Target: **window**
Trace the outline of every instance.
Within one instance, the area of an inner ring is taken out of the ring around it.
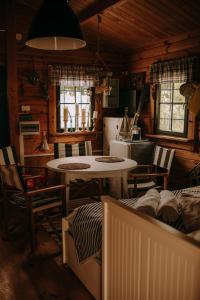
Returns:
[[[68,108],[68,114],[67,127],[69,131],[74,131],[75,129],[75,114],[77,110],[77,106],[78,108],[79,113],[78,120],[78,127],[82,129],[82,114],[84,109],[85,111],[85,119],[86,123],[85,125],[88,129],[91,125],[91,108],[92,90],[91,88],[83,87],[67,86],[63,84],[64,85],[61,84],[57,89],[57,131],[61,131],[65,129],[64,118],[64,108]]]
[[[188,115],[185,97],[180,94],[180,86],[184,83],[175,83],[169,82],[171,83],[162,83],[158,85],[157,93],[156,114],[156,129],[157,133],[169,135],[174,135],[183,137],[187,137],[187,123]]]

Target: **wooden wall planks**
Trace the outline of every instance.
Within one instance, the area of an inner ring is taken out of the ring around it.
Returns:
[[[149,69],[150,64],[158,60],[169,59],[200,53],[200,21],[199,17],[200,11],[199,1],[172,1],[160,0],[155,3],[155,0],[143,1],[118,1],[122,4],[110,8],[102,12],[101,37],[100,53],[104,60],[111,70],[115,70],[137,72],[145,71],[148,79]],[[11,124],[12,128],[12,135],[17,137],[17,122],[13,120],[18,119],[17,109],[20,113],[20,108],[22,104],[27,104],[31,106],[31,111],[34,120],[40,120],[42,131],[49,131],[48,116],[49,111],[48,102],[44,97],[43,88],[39,85],[30,84],[27,79],[27,75],[34,69],[40,74],[43,82],[47,83],[47,64],[56,63],[86,64],[91,65],[95,62],[95,53],[97,38],[97,20],[96,15],[83,24],[83,30],[89,46],[85,49],[76,51],[60,52],[59,55],[54,52],[49,51],[45,52],[29,49],[24,46],[24,41],[30,21],[40,1],[29,2],[31,7],[17,6],[19,10],[15,10],[17,19],[15,31],[23,33],[23,40],[15,43],[14,34],[12,37],[12,43],[17,49],[17,65],[18,77],[12,82],[13,86],[18,85],[18,95],[13,95],[16,100],[16,107]],[[184,157],[180,157],[180,152],[177,152],[177,157],[181,166],[188,170],[192,167],[199,158],[198,152],[192,152],[195,144],[195,151],[199,151],[199,138],[197,142],[181,143],[175,143],[164,140],[163,143],[168,146],[170,145],[183,150],[188,154]],[[95,146],[98,152],[102,146],[102,118],[106,115],[118,116],[119,112],[115,110],[110,111],[102,109],[99,114],[97,135],[98,139]],[[36,153],[35,149],[39,144],[41,139],[41,135],[29,138],[25,137],[25,154]],[[75,11],[79,14],[96,2],[92,0],[82,1],[71,0],[70,3]],[[141,121],[144,131],[152,133],[152,115],[148,109],[142,114]],[[0,64],[6,64],[6,37],[5,33],[0,33],[0,41],[1,45],[0,54]],[[4,14],[1,14],[4,10],[0,10],[0,27],[5,25]],[[14,64],[12,65],[14,56],[11,61],[8,61],[8,67],[12,72]],[[83,136],[73,138],[76,140],[82,139]],[[0,6],[1,9],[4,1],[1,1]],[[190,136],[195,135],[192,130]],[[189,162],[185,161],[189,157]],[[15,2],[19,4],[20,0]],[[68,138],[71,141],[73,137]],[[12,7],[12,15],[14,11]],[[195,133],[197,137],[200,135]]]
[[[191,55],[200,55],[200,29],[194,31],[177,35],[166,40],[162,40],[154,44],[150,44],[138,49],[132,54],[131,59],[130,71],[134,73],[143,71],[146,72],[146,78],[149,82],[149,65],[159,60],[166,60]],[[199,147],[200,141],[200,137],[198,133],[199,116],[195,119],[191,112],[189,115],[189,122],[188,135],[189,141],[182,141],[159,138],[154,138],[150,135],[148,135],[149,138],[153,138],[157,143],[166,147],[172,147],[176,149],[176,153],[175,157],[174,166],[172,173],[171,181],[174,186],[179,185],[187,185],[188,183],[186,174],[200,161],[200,151]],[[154,109],[154,105],[153,101],[150,101],[147,111],[141,115],[140,122],[144,132],[153,134]]]

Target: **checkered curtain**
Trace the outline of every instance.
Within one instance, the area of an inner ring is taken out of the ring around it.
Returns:
[[[185,82],[198,81],[200,76],[200,72],[199,57],[195,56],[191,57],[187,57],[173,60],[160,62],[152,64],[150,67],[150,83],[154,83],[177,82]]]
[[[94,87],[99,85],[99,73],[103,70],[100,68],[87,66],[77,65],[49,65],[48,68],[48,72],[49,82],[53,85],[60,85],[61,83],[67,86],[76,87],[88,87],[86,88]]]

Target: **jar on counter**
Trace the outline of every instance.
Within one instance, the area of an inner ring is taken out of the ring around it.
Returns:
[[[131,140],[133,141],[137,140],[141,140],[141,128],[136,125],[134,125],[131,130]]]

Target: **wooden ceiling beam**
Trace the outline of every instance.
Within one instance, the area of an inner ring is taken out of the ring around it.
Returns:
[[[118,6],[120,6],[127,2],[127,0],[109,0],[105,1],[95,1],[97,2],[93,4],[88,7],[79,14],[79,20],[81,24],[83,24],[87,23],[90,19],[96,15],[97,15],[108,9]]]

